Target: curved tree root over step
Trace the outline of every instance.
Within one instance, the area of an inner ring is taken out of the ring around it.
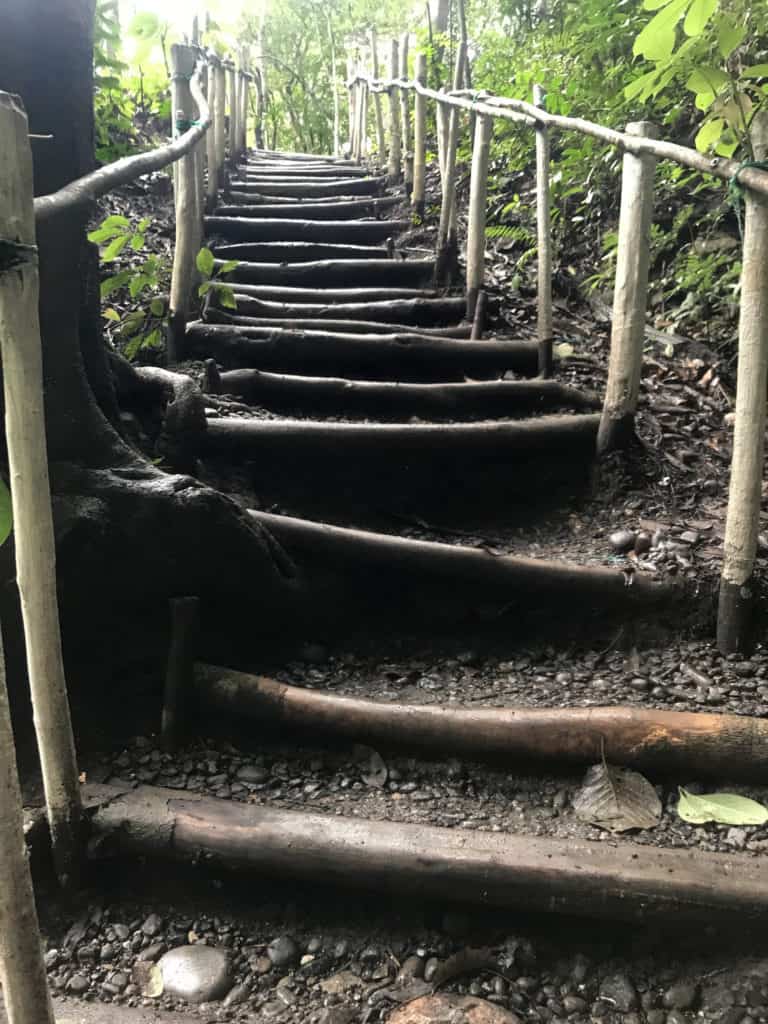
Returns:
[[[514,455],[538,453],[542,457],[550,453],[556,459],[592,459],[600,418],[599,414],[581,414],[543,417],[515,422],[484,421],[465,423],[356,423],[286,419],[282,420],[248,419],[233,417],[208,420],[207,430],[197,438],[203,453],[238,456],[255,456],[264,451],[337,459],[351,457],[400,454],[409,457],[426,452],[449,452],[452,457],[510,458],[509,471],[514,471]]]
[[[306,332],[267,328],[263,329],[195,323],[188,326],[185,345],[188,356],[196,358],[214,357],[222,365],[233,368],[248,367],[285,372],[294,371],[320,375],[342,375],[351,379],[422,381],[461,381],[466,376],[478,378],[498,377],[506,371],[513,370],[527,376],[534,376],[539,366],[536,343],[501,341],[469,341],[402,334],[379,335],[343,334],[316,331]]]
[[[349,887],[372,887],[395,893],[410,892],[421,898],[456,899],[479,905],[634,920],[662,914],[709,923],[714,914],[731,914],[762,919],[768,915],[768,880],[761,862],[744,855],[657,848],[622,842],[614,844],[479,832],[281,810],[144,786],[133,789],[85,784],[83,797],[91,828],[91,856],[139,856],[193,862],[203,859],[223,867]]]
[[[471,332],[471,327],[468,323],[455,326],[427,327],[419,327],[382,321],[319,319],[295,319],[279,317],[274,318],[233,315],[210,305],[205,312],[206,323],[230,324],[243,327],[287,329],[297,331],[319,331],[346,334],[381,334],[388,335],[395,331],[404,331],[413,336],[469,339]],[[238,308],[240,303],[238,296]]]
[[[459,755],[481,761],[544,761],[550,769],[566,764],[594,764],[604,755],[608,762],[683,779],[698,776],[763,781],[768,769],[768,721],[745,716],[661,711],[618,706],[582,708],[491,708],[387,703],[327,694],[216,666],[198,664],[195,671],[196,694],[203,709],[252,718],[258,722],[361,743]]]
[[[393,299],[364,302],[337,302],[295,303],[268,301],[242,293],[236,286],[238,316],[269,318],[355,320],[395,323],[426,327],[455,323],[464,319],[466,304],[464,297]]]
[[[374,245],[383,243],[386,239],[402,233],[411,226],[408,220],[321,220],[317,221],[297,219],[253,219],[241,216],[209,216],[204,219],[205,233],[233,241],[254,242],[318,242],[353,245]]]
[[[348,217],[378,217],[380,212],[402,203],[402,197],[388,196],[379,198],[317,202],[305,202],[265,203],[254,205],[243,204],[218,206],[214,211],[214,216],[221,217],[264,218],[293,218],[319,220],[335,220]]]
[[[411,384],[399,382],[354,381],[347,379],[283,375],[250,369],[227,371],[218,377],[215,393],[236,395],[271,409],[301,408],[305,412],[329,413],[350,412],[366,415],[437,417],[459,418],[470,414],[511,417],[560,408],[595,410],[601,405],[597,396],[583,393],[553,380],[500,381],[434,384]]]
[[[298,560],[322,561],[341,573],[351,570],[363,574],[369,581],[378,573],[398,574],[405,587],[409,580],[448,583],[454,592],[467,585],[476,585],[509,599],[524,600],[529,607],[531,594],[543,595],[573,604],[579,613],[587,608],[612,609],[621,606],[640,609],[663,607],[682,595],[684,589],[674,583],[658,583],[636,572],[631,578],[631,586],[622,570],[583,566],[508,555],[497,555],[478,548],[410,539],[251,510],[251,517],[266,528]]]
[[[433,278],[435,265],[433,260],[398,260],[388,259],[374,260],[330,259],[285,266],[263,263],[244,262],[234,269],[228,279],[228,283],[239,282],[267,285],[342,287],[365,286],[390,286],[430,284]],[[220,268],[223,262],[217,261],[216,266]]]

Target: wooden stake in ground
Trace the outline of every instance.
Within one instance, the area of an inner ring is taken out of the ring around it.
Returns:
[[[641,371],[646,309],[654,178],[656,159],[651,154],[635,155],[625,151],[622,167],[622,182],[610,357],[602,420],[598,437],[598,454],[626,446],[633,435]],[[628,123],[626,133],[636,136],[657,137],[657,127],[649,122]]]
[[[38,273],[36,260],[31,153],[26,116],[14,98],[0,92],[0,328],[0,355],[2,359],[6,433],[14,522],[17,581],[21,599],[29,679],[50,831],[57,873],[64,886],[75,883],[79,866],[81,810],[78,775],[62,656],[56,585],[56,560],[47,459],[43,401],[42,357],[38,313]],[[14,749],[0,741],[1,753]],[[0,899],[5,889],[5,879],[0,882]],[[12,941],[24,941],[20,933]]]
[[[377,91],[373,93],[374,98],[377,140],[377,157],[379,166],[384,166],[386,155],[386,142],[381,92]],[[379,66],[376,29],[372,28],[370,32],[370,43],[373,79],[379,79]]]
[[[180,356],[191,298],[196,255],[199,244],[200,211],[197,206],[196,159],[194,150],[179,160],[177,166],[175,207],[176,233],[170,295],[170,313],[167,352],[169,364],[174,364]],[[192,114],[192,99],[190,83],[196,60],[193,48],[174,44],[171,48],[171,57],[173,92],[173,105],[178,125],[185,131]]]
[[[390,120],[390,144],[388,168],[388,176],[393,183],[401,180],[401,132],[398,90],[396,86],[390,86],[388,91]],[[398,78],[400,68],[399,61],[399,48],[398,41],[393,39],[391,43],[390,77],[394,79]]]
[[[438,161],[441,183],[441,189],[445,189],[445,176],[446,158],[445,160],[448,130],[448,121],[449,107],[439,101],[436,105],[435,117],[436,115],[436,129],[438,156]]]
[[[441,283],[449,282],[455,273],[456,251],[455,213],[456,209],[456,155],[459,133],[459,110],[451,105],[448,115],[448,127],[445,148],[445,168],[443,180],[441,213],[438,231],[436,259],[436,282]],[[465,49],[465,44],[461,43],[457,50],[454,74],[454,90],[460,89]]]
[[[473,320],[478,295],[483,286],[484,274],[487,185],[490,145],[493,126],[492,119],[486,115],[478,115],[476,120],[472,161],[466,257],[467,265],[467,320]]]
[[[411,199],[412,206],[417,216],[423,218],[425,210],[425,173],[426,151],[426,98],[417,92],[415,97],[414,126],[413,189]],[[415,73],[416,80],[422,85],[426,85],[427,77],[427,62],[425,53],[416,54]]]
[[[209,59],[208,82],[208,101],[211,114],[212,122],[206,135],[206,161],[207,169],[205,210],[211,214],[216,207],[218,188],[218,170],[216,141],[218,129],[218,99],[217,95],[218,79],[218,66],[220,62],[217,57],[213,56]]]
[[[551,376],[553,356],[552,279],[552,251],[549,168],[550,160],[550,147],[549,130],[545,125],[539,125],[536,129],[536,179],[538,276],[537,285],[537,331],[539,347],[539,374],[546,378]],[[533,85],[533,101],[536,106],[546,109],[546,94],[541,86]]]
[[[753,576],[760,517],[766,412],[766,383],[768,375],[768,198],[748,190],[743,198],[745,206],[741,282],[737,385],[733,451],[718,611],[717,638],[719,648],[724,653],[749,650],[751,644],[751,615],[755,591]],[[768,113],[760,112],[752,121],[753,147],[756,161],[768,156]]]
[[[219,187],[223,187],[225,176],[226,144],[226,71],[221,61],[217,57],[214,64],[215,80],[215,118],[214,123],[216,159],[216,179]]]
[[[354,147],[354,138],[356,122],[356,112],[355,108],[356,92],[356,86],[354,82],[356,71],[356,65],[352,57],[347,57],[347,80],[348,102],[348,141],[350,156]]]
[[[4,655],[0,646],[0,981],[8,1024],[55,1024],[48,988],[40,934],[24,835],[22,799],[18,777],[6,684]],[[2,109],[6,98],[0,94],[0,120],[5,120]],[[3,143],[7,146],[7,136],[2,133]]]
[[[229,61],[226,65],[228,81],[228,107],[229,111],[228,134],[229,164],[234,168],[237,161],[238,116],[237,107],[237,75],[234,61]]]
[[[406,194],[410,195],[413,184],[413,166],[414,160],[412,146],[412,137],[410,119],[410,89],[400,89],[402,132],[402,156],[403,174],[406,190]],[[406,31],[401,37],[400,44],[400,75],[403,80],[408,80],[409,35]]]

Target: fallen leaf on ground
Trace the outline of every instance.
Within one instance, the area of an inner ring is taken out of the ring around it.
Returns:
[[[679,791],[680,797],[677,808],[678,814],[684,821],[693,824],[703,824],[709,822],[731,825],[761,825],[768,822],[768,808],[756,801],[736,794],[718,793],[698,795],[692,794],[680,786]]]
[[[633,829],[651,829],[660,822],[662,806],[654,788],[648,780],[639,773],[628,769],[602,763],[589,767],[581,788],[572,801],[577,818],[613,832],[621,832]]]

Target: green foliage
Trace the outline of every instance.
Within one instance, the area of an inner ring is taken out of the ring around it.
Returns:
[[[696,825],[712,822],[734,826],[755,825],[762,825],[768,822],[768,808],[752,799],[729,793],[717,793],[695,796],[680,786],[679,790],[678,815],[685,821]]]
[[[4,480],[0,479],[0,547],[8,538],[12,530],[13,522],[13,516],[12,503],[10,491]]]
[[[196,259],[196,267],[202,279],[198,289],[198,294],[201,298],[205,296],[213,289],[221,306],[230,309],[237,309],[236,298],[232,286],[225,283],[220,279],[240,265],[238,260],[225,261],[219,268],[215,268],[215,259],[211,250],[204,247],[199,250]]]

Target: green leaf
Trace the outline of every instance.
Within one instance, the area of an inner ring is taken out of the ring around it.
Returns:
[[[140,220],[137,226],[137,232],[145,232],[151,224],[151,218],[147,217]]]
[[[138,251],[143,248],[145,241],[145,236],[141,233],[137,232],[131,237],[130,242],[131,249],[134,251]]]
[[[163,341],[161,332],[159,328],[156,328],[144,337],[143,341],[142,348],[156,348],[161,347]]]
[[[198,296],[201,297],[205,296],[213,286],[213,282],[209,280],[200,284],[198,290]]]
[[[150,282],[146,275],[138,274],[133,276],[129,283],[129,292],[132,298],[135,298]]]
[[[119,314],[115,309],[110,307],[105,310],[102,315],[104,319],[114,322],[119,322],[121,318]]]
[[[11,495],[7,484],[0,478],[0,545],[4,544],[11,532],[13,523],[13,517]]]
[[[719,22],[717,31],[718,45],[721,56],[726,60],[742,42],[746,33],[746,26],[742,24],[738,24],[726,15],[722,17]]]
[[[750,79],[764,77],[768,77],[768,63],[762,63],[743,68],[741,73],[742,77]]]
[[[654,17],[637,36],[633,46],[633,53],[654,61],[667,60],[672,54],[676,39],[676,26],[691,0],[671,0],[671,2]]]
[[[695,145],[698,151],[705,152],[713,146],[720,137],[725,127],[725,120],[722,118],[712,118],[704,123],[697,134],[695,141]]]
[[[565,342],[554,345],[554,351],[555,355],[562,359],[570,357],[574,354],[574,347],[570,343]]]
[[[101,298],[103,299],[108,297],[119,289],[125,286],[132,276],[132,271],[126,270],[117,274],[102,281],[100,287]]]
[[[222,307],[230,309],[237,309],[237,302],[234,292],[231,287],[221,287],[217,289],[218,297]]]
[[[768,822],[768,808],[752,799],[729,793],[717,793],[701,795],[693,795],[680,786],[679,791],[680,797],[677,808],[678,814],[682,819],[692,824],[703,824],[710,821],[729,825],[762,825]]]
[[[100,227],[104,228],[109,227],[113,227],[130,228],[130,222],[127,217],[120,215],[110,215],[102,221]]]
[[[159,38],[160,32],[160,21],[157,15],[148,12],[144,12],[136,15],[132,20],[128,28],[128,33],[137,38],[145,40]]]
[[[218,276],[223,276],[229,273],[238,267],[240,261],[236,260],[229,260],[224,262],[218,270]]]
[[[88,240],[94,243],[101,244],[115,237],[124,233],[123,227],[112,226],[114,227],[101,227],[88,233]]]
[[[109,262],[115,260],[125,247],[129,240],[130,235],[120,235],[112,240],[103,252],[101,257],[104,262]]]
[[[215,262],[214,255],[210,249],[203,247],[198,252],[196,258],[196,265],[199,272],[206,277],[210,278],[213,273]]]
[[[654,86],[660,76],[660,72],[658,68],[654,68],[653,70],[642,75],[624,87],[624,95],[627,100],[631,100],[640,96],[641,93],[645,93],[646,89]]]
[[[643,5],[643,9],[651,11],[654,11],[667,6],[672,0],[644,0]]]
[[[693,0],[686,17],[683,28],[686,35],[690,37],[696,37],[702,34],[718,5],[719,0]]]
[[[165,303],[162,298],[156,297],[150,303],[150,311],[153,316],[158,317],[162,317],[165,312]]]

